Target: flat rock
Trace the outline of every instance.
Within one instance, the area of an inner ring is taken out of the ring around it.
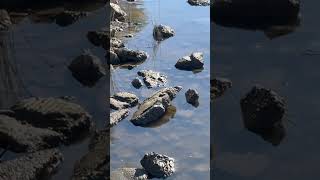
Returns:
[[[15,112],[15,118],[21,122],[27,123],[35,127],[43,128],[47,128],[60,133],[63,134],[67,142],[78,140],[84,135],[86,135],[91,129],[93,123],[90,116],[80,105],[64,100],[60,98],[31,98],[20,101],[10,109]]]
[[[112,127],[119,123],[121,121],[125,119],[129,114],[129,110],[125,109],[121,109],[123,110],[120,110],[110,113],[110,120],[109,125],[106,126],[108,127]]]
[[[140,162],[141,164],[148,173],[154,177],[159,178],[166,178],[170,176],[175,172],[174,159],[165,155],[163,155],[152,152],[153,153],[149,153],[145,154],[143,158]]]
[[[187,1],[190,5],[195,6],[210,6],[210,1],[208,0],[189,0]]]
[[[192,89],[188,89],[186,93],[185,92],[186,101],[190,104],[196,107],[199,105],[199,94],[196,90]]]
[[[112,19],[114,19],[112,20],[116,19],[120,21],[124,21],[126,16],[127,16],[126,12],[124,10],[123,11],[119,5],[112,3],[110,3],[111,11],[111,13],[113,17]]]
[[[75,58],[68,67],[72,73],[73,77],[74,77],[82,84],[86,86],[92,87],[100,78],[106,75],[106,70],[101,61],[97,56],[95,56],[89,52],[86,52],[81,55]]]
[[[137,88],[138,89],[143,86],[143,84],[142,80],[137,77],[134,79],[133,79],[131,83],[133,87]]]
[[[232,87],[232,82],[228,79],[224,78],[220,78],[216,77],[218,78],[211,79],[211,89],[210,87],[211,95],[211,100],[217,99],[217,98],[222,96],[226,91]]]
[[[148,179],[148,175],[146,171],[142,168],[119,168],[111,173],[111,180],[146,180]]]
[[[7,11],[3,9],[0,9],[0,31],[5,31],[9,30],[9,29],[12,25],[11,19]]]
[[[153,32],[153,36],[155,40],[160,41],[167,39],[174,36],[175,34],[174,30],[170,27],[166,25],[158,25],[154,27]]]
[[[110,97],[110,107],[115,110],[124,109],[136,106],[138,104],[139,98],[134,94],[126,92],[119,92]]]
[[[57,146],[63,142],[62,135],[58,133],[51,130],[47,129],[36,128],[27,124],[22,124],[15,119],[4,115],[0,115],[0,135],[1,133],[0,142],[0,147],[4,149],[8,149],[14,152],[20,153],[21,152],[32,152],[40,150],[52,148]]]
[[[175,65],[176,68],[181,70],[194,71],[192,70],[202,69],[204,65],[203,56],[204,55],[200,52],[196,52],[194,53],[193,53],[189,56],[184,56],[183,58],[179,59],[177,63]]]
[[[62,154],[56,149],[52,149],[48,150],[45,150],[25,155],[16,159],[7,161],[0,163],[0,180],[35,180],[46,179],[55,173],[59,166],[63,160]]]
[[[177,93],[183,88],[179,86],[175,87],[164,88],[158,91],[150,97],[143,101],[143,103],[139,105],[138,109],[134,114],[131,120],[132,123],[137,126],[146,126],[149,124],[158,120],[163,116],[165,115],[167,109],[170,105],[172,100],[176,97]]]
[[[148,54],[146,52],[138,50],[133,50],[125,48],[114,48],[114,51],[117,55],[120,61],[120,64],[125,63],[137,63],[145,61],[148,57]]]
[[[72,24],[79,20],[80,18],[88,16],[86,15],[88,14],[84,12],[72,11],[64,11],[60,13],[55,17],[56,23],[57,24],[60,26],[67,26]]]
[[[137,74],[142,77],[144,82],[148,89],[149,88],[158,87],[166,83],[167,82],[167,78],[166,76],[154,71],[150,70],[141,70],[143,71],[138,71]]]

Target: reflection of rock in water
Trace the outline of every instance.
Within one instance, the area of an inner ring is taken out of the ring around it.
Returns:
[[[14,59],[14,49],[13,44],[12,46],[13,41],[11,38],[11,34],[9,33],[0,33],[0,108],[5,108],[9,106],[10,106],[17,101],[19,97],[23,96],[25,93],[22,82],[17,71],[17,68]]]
[[[223,26],[239,28],[251,30],[259,30],[264,31],[266,35],[270,38],[274,38],[280,36],[293,32],[300,23],[299,15],[300,7],[300,1],[280,0],[263,0],[259,1],[249,0],[235,0],[231,2],[224,0],[216,0],[211,7],[211,19],[216,23]]]
[[[172,106],[169,106],[164,116],[162,117],[158,120],[150,123],[142,127],[155,128],[159,127],[169,122],[170,120],[170,119],[174,118],[174,117],[176,113],[176,109],[177,111],[176,107],[171,105]]]

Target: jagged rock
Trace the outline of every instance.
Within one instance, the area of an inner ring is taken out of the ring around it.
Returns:
[[[221,78],[213,78],[215,79],[211,79],[211,86],[210,90],[211,94],[211,100],[213,100],[217,98],[222,96],[227,90],[228,89],[232,87],[232,83],[229,79]]]
[[[165,25],[158,25],[154,27],[153,32],[153,36],[155,40],[160,41],[167,39],[174,36],[175,34],[174,30],[170,27]]]
[[[0,31],[6,31],[10,29],[8,28],[10,28],[12,24],[11,19],[7,11],[3,9],[0,9]]]
[[[15,112],[15,118],[19,121],[27,123],[35,127],[43,128],[47,128],[60,133],[64,135],[66,142],[70,142],[75,140],[79,140],[82,136],[86,135],[91,130],[92,124],[91,116],[79,105],[59,98],[30,98],[21,101],[14,105],[11,110]]]
[[[83,17],[87,16],[87,13],[83,12],[71,11],[64,11],[62,12],[55,17],[56,23],[57,24],[60,26],[67,26],[72,24],[79,20],[82,16]]]
[[[110,36],[113,37],[115,33],[115,31],[113,31],[107,28],[103,28],[103,29],[96,31],[90,31],[87,33],[87,37],[88,39],[93,45],[98,46],[102,46],[104,49],[109,50],[110,46]]]
[[[146,171],[154,177],[159,178],[166,178],[170,176],[175,172],[174,159],[165,155],[163,155],[152,152],[153,153],[149,153],[145,154],[143,158],[140,162]]]
[[[120,40],[116,38],[112,38],[110,42],[111,43],[111,47],[114,48],[120,48],[125,47],[124,43]]]
[[[32,152],[36,151],[55,147],[59,145],[63,140],[62,135],[58,133],[51,130],[47,129],[36,128],[27,124],[22,124],[15,119],[4,115],[0,115],[0,147],[6,149],[19,153],[22,152]]]
[[[203,58],[203,54],[200,52],[195,52],[196,53],[192,53],[190,56],[186,56],[178,60],[178,61],[175,65],[176,68],[182,70],[186,70],[190,71],[198,69],[202,69],[204,65]]]
[[[146,171],[144,169],[140,168],[119,168],[111,173],[111,180],[146,180],[148,179],[148,175]]]
[[[124,119],[129,115],[129,110],[125,109],[124,109],[110,113],[110,120],[109,125],[106,126],[108,127],[112,127],[114,126]]]
[[[112,3],[110,3],[111,11],[111,13],[113,17],[112,19],[114,19],[112,20],[116,19],[120,21],[124,21],[126,16],[127,16],[126,12],[122,10],[120,6],[116,4]]]
[[[199,105],[199,100],[198,102],[199,98],[199,94],[196,90],[192,89],[187,89],[189,90],[185,93],[186,101],[190,104],[196,107]]]
[[[167,109],[170,106],[171,102],[182,88],[182,87],[178,86],[176,87],[164,88],[158,91],[150,97],[143,101],[143,103],[139,105],[138,109],[134,114],[131,120],[132,123],[137,126],[146,126],[149,124],[158,120],[163,116],[164,116]]]
[[[109,144],[110,140],[109,135],[110,134],[109,130],[103,130],[95,133],[95,134],[89,145],[89,152],[81,158],[81,159],[75,166],[73,175],[72,180],[85,180],[89,179],[96,180],[105,180],[109,179],[109,157],[110,159]]]
[[[92,55],[90,52],[86,52],[81,55],[75,58],[68,67],[72,73],[73,76],[81,83],[86,86],[92,87],[100,78],[106,75],[106,70],[102,64],[101,60],[96,56]]]
[[[188,3],[193,6],[209,6],[210,5],[210,1],[208,0],[188,0]]]
[[[143,86],[143,83],[137,76],[131,83],[134,87],[138,89]]]
[[[114,51],[117,54],[120,61],[120,63],[129,63],[131,62],[136,63],[145,61],[148,58],[148,54],[146,52],[138,50],[133,50],[125,48],[115,48]]]
[[[147,88],[151,88],[160,86],[160,85],[165,83],[167,82],[167,78],[166,76],[154,71],[150,70],[142,70],[137,72],[138,75],[143,77],[143,80]]]
[[[25,155],[16,159],[7,161],[0,163],[0,180],[35,180],[46,179],[53,175],[62,161],[63,161],[63,157],[61,153],[56,149],[51,149],[49,150],[45,150]]]
[[[110,97],[110,108],[117,110],[121,109],[125,109],[131,107],[133,107],[137,105],[139,100],[137,96],[131,93],[125,92],[120,92]]]

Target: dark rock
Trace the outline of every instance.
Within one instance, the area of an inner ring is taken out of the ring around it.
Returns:
[[[32,152],[36,151],[55,147],[64,141],[63,140],[62,135],[58,133],[48,129],[35,128],[27,124],[22,124],[15,119],[4,115],[0,115],[0,144],[1,148],[8,149],[17,153],[24,152]]]
[[[60,26],[67,26],[72,24],[79,20],[82,16],[83,17],[87,16],[87,13],[74,11],[64,11],[62,12],[55,17],[56,21],[56,25],[57,24]]]
[[[129,110],[125,109],[121,109],[123,110],[120,110],[110,113],[110,120],[109,125],[106,126],[109,127],[109,128],[114,126],[124,119],[129,115]]]
[[[12,25],[11,19],[7,11],[3,9],[0,9],[0,31],[5,31],[9,30],[9,29]]]
[[[148,175],[146,171],[144,169],[140,168],[119,168],[111,173],[111,179],[114,180],[146,180],[148,179]]]
[[[102,64],[100,59],[96,56],[93,55],[89,52],[87,52],[83,54],[74,59],[69,66],[69,68],[75,78],[84,85],[90,87],[94,85],[100,78],[106,75],[106,70]]]
[[[112,20],[116,19],[120,21],[125,21],[125,17],[127,16],[126,12],[122,10],[120,6],[116,4],[112,3],[110,3],[112,17]]]
[[[143,101],[143,103],[139,105],[138,109],[134,114],[131,120],[132,123],[137,126],[146,126],[149,124],[158,120],[165,115],[167,109],[171,104],[171,102],[182,88],[182,87],[178,86],[176,87],[164,88],[158,91],[150,97]]]
[[[175,34],[174,30],[170,27],[165,25],[158,25],[154,27],[153,32],[153,36],[155,40],[160,41],[167,39],[174,36]]]
[[[75,140],[79,140],[82,136],[86,135],[91,130],[92,124],[91,116],[79,105],[59,98],[29,98],[19,102],[11,108],[15,113],[15,118],[20,121],[27,123],[35,127],[42,128],[47,128],[60,133],[64,135],[66,142],[70,142]]]
[[[209,6],[210,5],[210,1],[208,0],[189,0],[187,1],[190,5],[195,6]]]
[[[143,86],[143,83],[137,76],[131,83],[134,87],[138,89]]]
[[[87,37],[88,39],[93,45],[98,46],[102,46],[104,49],[109,50],[110,46],[110,37],[113,37],[115,33],[115,32],[107,28],[103,28],[103,29],[96,31],[90,31],[87,33]]]
[[[195,52],[197,53],[192,53],[190,56],[186,56],[178,60],[178,61],[175,65],[175,66],[177,69],[190,71],[198,69],[202,69],[204,65],[203,58],[203,54],[199,52]]]
[[[115,48],[114,51],[117,54],[120,61],[120,63],[131,63],[129,62],[137,63],[145,61],[148,58],[148,54],[146,52],[137,50],[133,50],[125,48]]]
[[[215,79],[211,79],[211,89],[210,87],[211,95],[211,100],[217,99],[217,98],[222,96],[228,89],[232,87],[232,83],[229,79],[221,78],[213,78]]]
[[[121,62],[117,54],[111,50],[110,50],[106,56],[107,60],[108,63],[111,64],[120,64]]]
[[[0,163],[0,179],[3,180],[35,180],[46,179],[53,175],[58,168],[58,167],[63,160],[62,154],[58,150],[54,149],[45,150],[25,155],[16,159],[7,161]]]
[[[198,107],[199,103],[199,94],[196,90],[192,89],[187,89],[189,90],[185,93],[186,101],[190,104],[196,107]]]
[[[150,70],[143,70],[136,73],[138,74],[138,75],[143,77],[143,80],[145,84],[147,87],[148,88],[158,87],[163,84],[167,82],[167,78],[166,76],[154,71]]]
[[[143,158],[140,162],[141,164],[148,173],[154,177],[159,178],[166,178],[170,176],[175,172],[174,159],[165,155],[163,155],[152,152],[153,153],[149,153],[145,154]]]

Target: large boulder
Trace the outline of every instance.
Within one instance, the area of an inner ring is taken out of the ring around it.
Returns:
[[[172,175],[175,171],[174,159],[165,155],[159,154],[152,152],[153,153],[148,153],[144,155],[144,156],[140,162],[141,164],[148,173],[154,177],[159,178],[166,178]]]
[[[113,50],[117,55],[120,61],[119,60],[119,64],[132,63],[137,63],[145,61],[148,57],[148,54],[146,52],[138,50],[133,50],[125,48],[114,48]],[[111,65],[111,62],[110,63]]]
[[[134,114],[131,120],[132,123],[137,126],[146,126],[149,124],[158,120],[166,114],[167,108],[171,105],[171,101],[175,98],[178,93],[182,88],[183,87],[178,86],[174,87],[164,88],[158,91],[150,97],[145,100],[139,105],[138,109]]]

